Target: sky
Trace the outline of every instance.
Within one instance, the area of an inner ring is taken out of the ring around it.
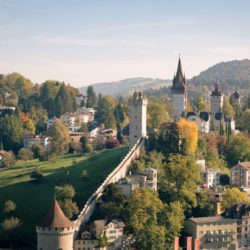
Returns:
[[[0,0],[0,73],[18,72],[29,78],[35,83],[41,83],[49,79],[64,81],[78,87],[94,83],[118,80],[135,77],[147,77],[167,79],[172,79],[177,66],[177,62],[180,54],[184,71],[188,79],[211,66],[222,61],[238,60],[250,58],[250,17],[249,13],[250,5],[250,0],[151,0]]]

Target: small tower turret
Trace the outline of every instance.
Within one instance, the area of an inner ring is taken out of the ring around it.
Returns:
[[[147,106],[148,102],[146,98],[144,97],[143,96],[141,92],[136,92],[136,90],[131,98],[130,98],[128,103],[129,107],[129,144],[131,148],[137,141],[140,137],[145,137],[147,136],[147,132],[146,128],[147,124],[146,125],[147,115]]]
[[[56,200],[54,200],[46,215],[40,224],[36,227],[37,237],[37,250],[53,250],[51,249],[59,250],[57,249],[66,250],[73,250],[74,223],[69,220],[64,214]]]
[[[177,119],[181,117],[184,111],[185,113],[187,106],[187,88],[185,76],[184,76],[182,68],[181,60],[179,57],[179,59],[176,76],[175,74],[174,76],[173,83],[171,88],[172,100],[172,110],[174,118]]]
[[[214,87],[215,87],[211,94],[211,113],[213,114],[222,112],[223,102],[224,97],[222,93],[219,89],[219,84],[217,80],[216,81]]]

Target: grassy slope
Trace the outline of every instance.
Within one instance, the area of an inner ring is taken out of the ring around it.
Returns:
[[[0,171],[0,221],[3,221],[7,214],[2,213],[2,207],[5,201],[9,199],[13,200],[17,204],[17,208],[15,214],[23,223],[19,231],[21,236],[30,241],[35,242],[36,237],[35,230],[35,225],[42,219],[53,199],[54,193],[54,187],[57,185],[72,184],[75,189],[77,194],[75,198],[80,208],[82,207],[87,199],[111,171],[116,167],[128,150],[127,148],[122,148],[100,152],[92,156],[75,157],[67,156],[59,159],[54,162],[40,162],[36,160],[25,162],[20,162],[12,169]],[[37,167],[44,173],[44,180],[39,184],[31,183],[29,176],[32,170]],[[88,181],[83,181],[80,177],[83,169],[87,170],[90,177]]]

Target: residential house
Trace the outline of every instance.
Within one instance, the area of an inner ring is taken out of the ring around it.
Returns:
[[[152,168],[148,168],[135,175],[129,175],[124,178],[120,179],[117,183],[117,184],[121,189],[124,195],[129,196],[131,195],[133,190],[140,187],[152,189],[152,190],[157,191],[157,170],[156,170]]]
[[[210,116],[209,112],[205,111],[204,112],[200,112],[199,114],[194,113],[196,112],[191,112],[187,113],[187,119],[194,122],[197,126],[199,131],[202,133],[209,133],[210,129]]]
[[[74,241],[74,250],[95,250],[100,249],[99,246],[98,239],[91,234],[92,233],[87,230],[82,231],[84,232],[79,233],[77,238]],[[106,248],[101,248],[104,249]]]
[[[114,249],[117,249],[122,246],[122,243],[124,238],[123,234],[125,225],[122,220],[114,220],[110,221],[104,220],[95,220],[91,225],[90,227],[91,231],[96,238],[98,238],[105,235],[107,237],[107,241],[109,245],[113,245]]]
[[[239,162],[239,163],[232,167],[231,170],[230,178],[231,182],[232,185],[236,185],[240,187],[244,188],[244,190],[249,190],[250,188],[250,162]]]
[[[33,134],[29,134],[24,136],[23,143],[24,147],[29,148],[33,148],[31,147],[35,144],[41,145],[44,149],[46,151],[50,150],[49,149],[49,145],[50,145],[51,138],[46,135],[41,134],[39,135]]]
[[[224,250],[237,250],[237,219],[226,218],[219,216],[215,216],[213,217],[207,217],[191,218],[186,221],[184,229],[186,234],[190,236],[194,239],[200,239],[200,249],[203,250],[212,250],[210,249],[217,250],[217,249]]]
[[[221,171],[219,170],[214,169],[206,167],[205,171],[202,171],[201,174],[201,178],[203,182],[203,183],[207,188],[211,188],[216,186],[219,185],[220,185],[220,175]]]

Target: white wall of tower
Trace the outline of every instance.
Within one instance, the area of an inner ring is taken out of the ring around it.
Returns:
[[[211,112],[212,114],[220,112],[222,112],[223,102],[224,98],[223,95],[219,95],[217,96],[211,96]]]
[[[182,115],[184,111],[186,111],[187,102],[185,93],[173,93],[172,96],[172,111],[174,118],[180,118]]]
[[[133,96],[129,101],[129,144],[131,148],[137,141],[140,137],[144,137],[147,136],[147,122],[146,124],[147,118],[147,103],[148,103],[147,99],[141,96],[137,96],[133,95]]]
[[[53,250],[51,249],[59,250],[57,249],[66,250],[73,250],[73,241],[74,231],[75,231],[73,227],[69,228],[47,228],[37,227],[37,250]]]

